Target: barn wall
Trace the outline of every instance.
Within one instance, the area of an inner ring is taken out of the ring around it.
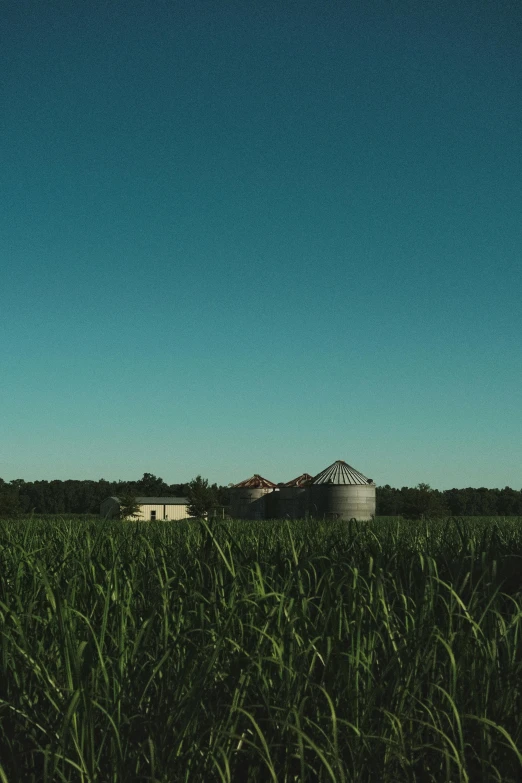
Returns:
[[[188,516],[187,505],[181,504],[170,505],[156,504],[144,504],[140,506],[140,514],[139,519],[146,521],[150,520],[151,511],[156,511],[156,520],[162,520],[165,518],[169,520],[178,520],[186,518]]]
[[[119,517],[120,506],[118,502],[112,498],[108,498],[100,504],[100,517],[109,519],[115,517]]]

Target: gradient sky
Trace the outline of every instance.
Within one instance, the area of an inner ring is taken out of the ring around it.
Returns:
[[[197,473],[224,484],[258,473],[283,482],[304,471],[315,473],[340,457],[382,485],[522,487],[522,3],[516,2],[281,0],[84,0],[4,0],[0,5],[0,477],[8,479],[137,479],[147,470],[173,483],[189,480]]]

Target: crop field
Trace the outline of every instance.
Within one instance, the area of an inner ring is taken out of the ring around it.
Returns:
[[[425,782],[515,783],[522,779],[522,519],[377,520],[371,524],[330,522],[125,523],[42,518],[0,521],[0,779],[1,783],[73,781],[176,783],[324,782],[391,783]]]

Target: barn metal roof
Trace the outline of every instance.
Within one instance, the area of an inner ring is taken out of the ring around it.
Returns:
[[[252,488],[274,488],[278,485],[264,478],[258,474],[254,474],[253,476],[240,482],[235,484],[233,488],[247,487]]]
[[[306,485],[313,480],[313,477],[309,474],[305,472],[299,476],[283,484],[283,486],[287,487],[291,487],[295,486],[298,487]]]
[[[369,479],[348,464],[343,460],[338,460],[315,476],[312,483],[315,484],[358,485],[373,484],[372,479]]]
[[[135,499],[138,504],[143,505],[187,505],[189,502],[187,498],[181,497],[136,497]],[[110,498],[120,503],[120,498],[114,496]]]

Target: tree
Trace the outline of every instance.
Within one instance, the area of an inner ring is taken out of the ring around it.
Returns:
[[[188,485],[187,497],[189,501],[188,508],[188,514],[193,517],[201,518],[206,516],[208,513],[217,503],[216,491],[214,486],[210,487],[207,479],[203,479],[199,474]]]
[[[8,517],[17,515],[20,511],[19,492],[19,486],[16,482],[17,480],[13,481],[8,484],[1,479],[0,480],[0,516]]]
[[[402,514],[403,508],[403,499],[401,490],[393,488],[388,484],[384,486],[376,488],[376,494],[377,512],[379,516],[396,516]]]
[[[166,496],[169,491],[169,487],[165,483],[161,477],[157,477],[153,474],[149,473],[144,473],[143,477],[137,482],[135,484],[138,496],[149,497],[157,497]]]
[[[120,519],[137,518],[140,514],[140,506],[135,497],[131,495],[125,495],[120,497]]]
[[[520,493],[512,489],[508,486],[507,486],[499,492],[497,509],[499,514],[516,516],[522,514],[522,505]]]
[[[445,506],[444,497],[439,491],[431,488],[429,484],[425,483],[420,483],[414,488],[403,488],[402,492],[404,499],[404,515],[410,518],[441,516],[447,513],[447,507]]]

